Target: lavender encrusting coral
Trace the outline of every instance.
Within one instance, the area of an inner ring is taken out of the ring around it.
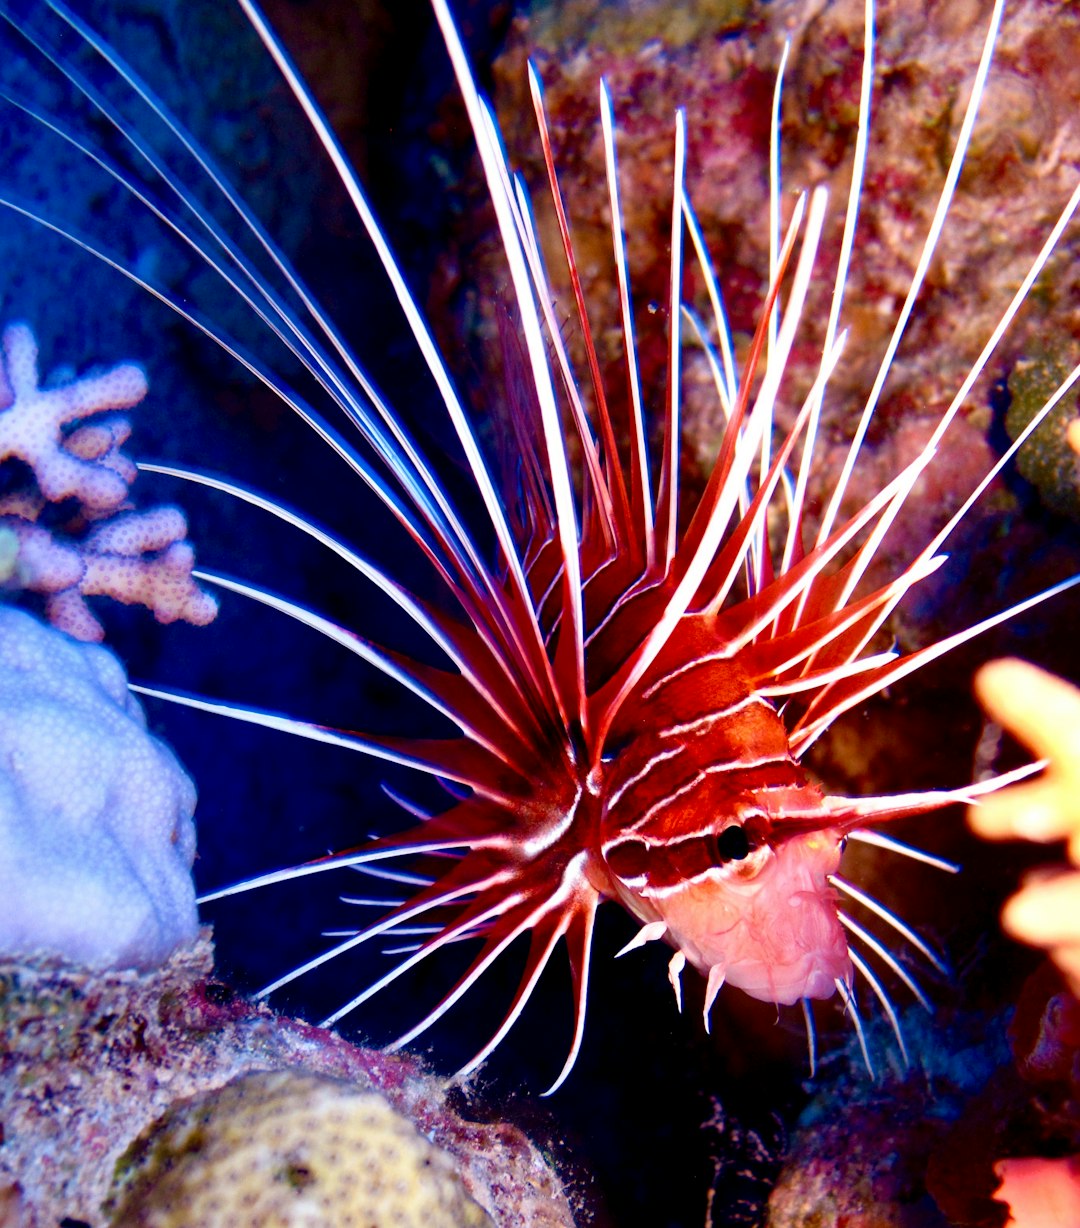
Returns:
[[[0,525],[15,535],[17,552],[13,574],[5,586],[42,594],[47,620],[79,640],[100,641],[105,632],[84,598],[104,594],[126,604],[143,604],[164,624],[180,619],[202,626],[214,619],[218,604],[192,581],[193,552],[184,539],[188,528],[182,512],[170,506],[136,512],[127,498],[137,468],[120,450],[131,432],[126,418],[97,416],[136,405],[146,395],[147,383],[139,366],[123,364],[71,380],[42,385],[39,376],[37,347],[30,328],[18,323],[4,330],[0,366],[0,461],[21,463],[10,486],[0,494]]]
[[[198,936],[198,922],[191,871],[195,850],[195,787],[170,750],[147,731],[144,714],[116,657],[102,646],[77,643],[18,609],[0,608],[0,954],[24,958],[44,953],[95,968],[153,968]]]

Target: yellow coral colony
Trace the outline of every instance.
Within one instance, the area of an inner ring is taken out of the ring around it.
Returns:
[[[175,1107],[131,1148],[118,1167],[118,1188],[106,1209],[116,1217],[111,1222],[148,1228],[217,1228],[229,1224],[256,1224],[269,1228],[290,1228],[318,1224],[353,1224],[373,1228],[491,1228],[492,1220],[467,1194],[449,1156],[435,1147],[380,1096],[334,1079],[300,1073],[280,1072],[245,1076],[213,1092]]]

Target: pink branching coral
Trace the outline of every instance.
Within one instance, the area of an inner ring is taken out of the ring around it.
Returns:
[[[43,594],[48,621],[80,640],[100,641],[104,630],[85,601],[86,596],[106,595],[126,604],[144,604],[163,624],[180,619],[203,626],[217,615],[216,601],[197,587],[191,574],[195,556],[185,539],[187,527],[183,513],[169,506],[136,512],[128,500],[129,487],[136,475],[135,464],[119,450],[131,432],[126,418],[97,419],[93,416],[132,407],[144,398],[148,387],[142,370],[130,363],[52,385],[40,383],[37,346],[30,328],[18,323],[3,331],[0,365],[0,460],[22,462],[27,475],[0,495],[0,525],[14,533],[18,550],[14,574],[7,586]],[[69,502],[73,510],[66,518],[62,512]],[[42,514],[51,506],[56,518]]]

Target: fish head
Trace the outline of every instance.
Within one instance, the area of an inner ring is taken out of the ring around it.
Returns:
[[[835,890],[829,879],[839,869],[844,833],[838,828],[801,829],[788,835],[753,798],[704,829],[672,839],[651,839],[647,831],[635,831],[606,847],[607,863],[619,901],[647,924],[664,923],[664,938],[710,981],[714,993],[721,983],[733,985],[761,1001],[790,1004],[805,998],[827,998],[835,992],[837,980],[850,983],[852,968],[846,935],[837,915]]]

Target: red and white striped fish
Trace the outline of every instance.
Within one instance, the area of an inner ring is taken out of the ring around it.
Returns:
[[[575,1025],[570,1053],[554,1087],[566,1079],[581,1046],[596,907],[614,899],[642,923],[630,948],[661,939],[671,947],[670,978],[681,1005],[680,975],[687,962],[706,979],[705,1016],[725,983],[761,1000],[789,1004],[840,995],[863,1039],[852,989],[861,975],[903,1042],[895,1009],[870,961],[880,960],[923,1002],[922,990],[880,939],[843,911],[841,897],[852,897],[934,962],[934,952],[908,927],[838,872],[849,835],[902,847],[867,827],[976,797],[1020,773],[961,789],[872,797],[829,796],[802,765],[807,751],[840,715],[959,645],[1077,582],[1069,581],[914,653],[878,650],[878,635],[901,600],[943,563],[942,549],[971,506],[1028,435],[1080,378],[1079,366],[956,513],[889,584],[868,585],[868,567],[1080,203],[1078,186],[924,450],[847,520],[839,511],[884,383],[943,229],[991,66],[1004,0],[997,1],[936,212],[847,456],[813,535],[805,513],[823,403],[845,347],[843,302],[865,165],[873,78],[873,4],[868,0],[859,128],[832,303],[816,376],[785,438],[772,436],[812,277],[822,277],[819,243],[829,204],[824,188],[799,196],[782,235],[777,221],[771,284],[738,373],[716,283],[684,183],[685,117],[675,116],[667,382],[660,463],[651,468],[623,229],[612,102],[602,87],[599,103],[631,422],[614,422],[591,335],[536,77],[530,82],[574,299],[570,308],[588,361],[584,382],[571,364],[525,191],[508,165],[491,109],[476,85],[446,0],[431,0],[473,128],[511,279],[529,395],[507,397],[517,460],[514,491],[500,490],[443,358],[352,169],[303,81],[251,0],[239,0],[323,142],[375,248],[467,462],[487,520],[478,538],[330,323],[241,203],[229,198],[307,312],[300,319],[216,223],[196,243],[233,278],[336,403],[360,444],[350,442],[274,375],[241,356],[340,455],[387,506],[441,577],[446,604],[432,607],[346,545],[276,503],[221,479],[162,465],[143,467],[202,483],[258,506],[304,531],[380,588],[444,656],[440,669],[400,657],[284,598],[202,571],[200,578],[276,608],[355,652],[454,722],[462,736],[447,741],[362,736],[232,705],[144,688],[144,693],[364,752],[460,785],[464,797],[445,812],[350,852],[264,876],[206,896],[206,900],[307,875],[412,856],[424,871],[412,897],[268,987],[267,993],[377,937],[421,932],[420,944],[387,974],[351,997],[328,1020],[335,1023],[444,947],[468,939],[480,944],[473,961],[437,1007],[396,1043],[406,1045],[442,1016],[513,943],[528,937],[526,968],[504,1021],[466,1069],[489,1056],[521,1013],[562,939],[573,971]],[[717,342],[716,394],[728,421],[716,461],[693,515],[680,514],[680,323],[686,236],[717,311],[707,330]],[[225,192],[224,181],[168,116],[161,116]],[[630,436],[625,467],[615,442]],[[495,540],[494,559],[478,542]]]

